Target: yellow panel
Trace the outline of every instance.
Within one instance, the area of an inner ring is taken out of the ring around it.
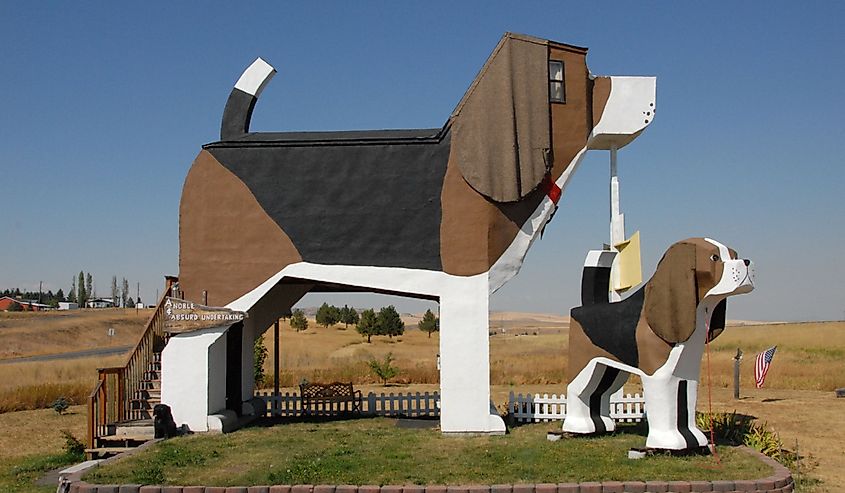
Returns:
[[[617,258],[617,267],[619,271],[618,281],[613,287],[614,290],[627,290],[641,283],[642,277],[640,243],[640,235],[638,230],[629,239],[613,246],[619,251]]]

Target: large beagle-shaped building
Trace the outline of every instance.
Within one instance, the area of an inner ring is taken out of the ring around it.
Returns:
[[[253,395],[251,362],[253,341],[309,291],[371,291],[435,300],[440,303],[441,427],[444,432],[504,432],[504,421],[490,408],[488,321],[488,297],[518,272],[527,251],[551,217],[561,195],[587,150],[621,148],[639,135],[654,117],[656,80],[651,77],[594,77],[586,66],[586,48],[510,33],[504,35],[443,127],[434,129],[330,132],[250,133],[250,118],[258,96],[275,71],[260,58],[247,69],[236,84],[225,107],[220,140],[204,145],[187,175],[180,204],[179,285],[184,298],[247,313],[243,324],[173,335],[163,353],[162,401],[172,406],[175,420],[201,431],[206,425],[206,416],[227,407],[237,412]]]

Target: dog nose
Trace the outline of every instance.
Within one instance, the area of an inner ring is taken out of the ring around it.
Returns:
[[[749,259],[744,259],[743,261],[745,265],[745,266],[749,266],[751,262]]]

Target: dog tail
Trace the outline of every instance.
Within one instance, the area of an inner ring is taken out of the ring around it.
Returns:
[[[275,74],[276,70],[261,58],[257,58],[242,74],[233,88],[226,103],[221,124],[221,140],[232,140],[242,136],[248,132],[253,110],[260,93]]]
[[[597,304],[609,303],[608,292],[609,294],[611,268],[616,252],[605,250],[590,250],[585,261],[582,273],[581,296],[582,306],[588,306]]]

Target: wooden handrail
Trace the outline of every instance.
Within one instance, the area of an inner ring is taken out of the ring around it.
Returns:
[[[149,319],[135,347],[128,356],[123,366],[98,368],[98,382],[89,396],[88,417],[88,440],[90,448],[95,448],[97,438],[105,434],[109,424],[140,417],[140,410],[132,410],[131,399],[140,391],[140,384],[153,358],[153,354],[164,342],[164,307],[170,291],[166,290]],[[113,390],[110,394],[109,387],[110,376],[113,381]],[[109,420],[111,410],[113,421]],[[133,416],[133,411],[137,411],[137,416]]]
[[[104,380],[98,380],[98,381],[94,388],[88,397],[88,439],[87,441],[89,448],[93,448],[95,444],[95,438],[98,434],[96,429],[99,421],[96,411],[98,408],[99,402],[98,402],[100,393],[104,383]]]
[[[163,311],[163,307],[169,295],[169,291],[165,291],[158,302],[155,310],[148,320],[144,331],[139,338],[135,348],[132,354],[128,356],[124,365],[124,368],[128,366],[140,347],[145,338],[147,338],[149,333],[156,328],[159,328],[159,333],[155,335],[163,336],[163,323],[158,327],[154,323]]]

